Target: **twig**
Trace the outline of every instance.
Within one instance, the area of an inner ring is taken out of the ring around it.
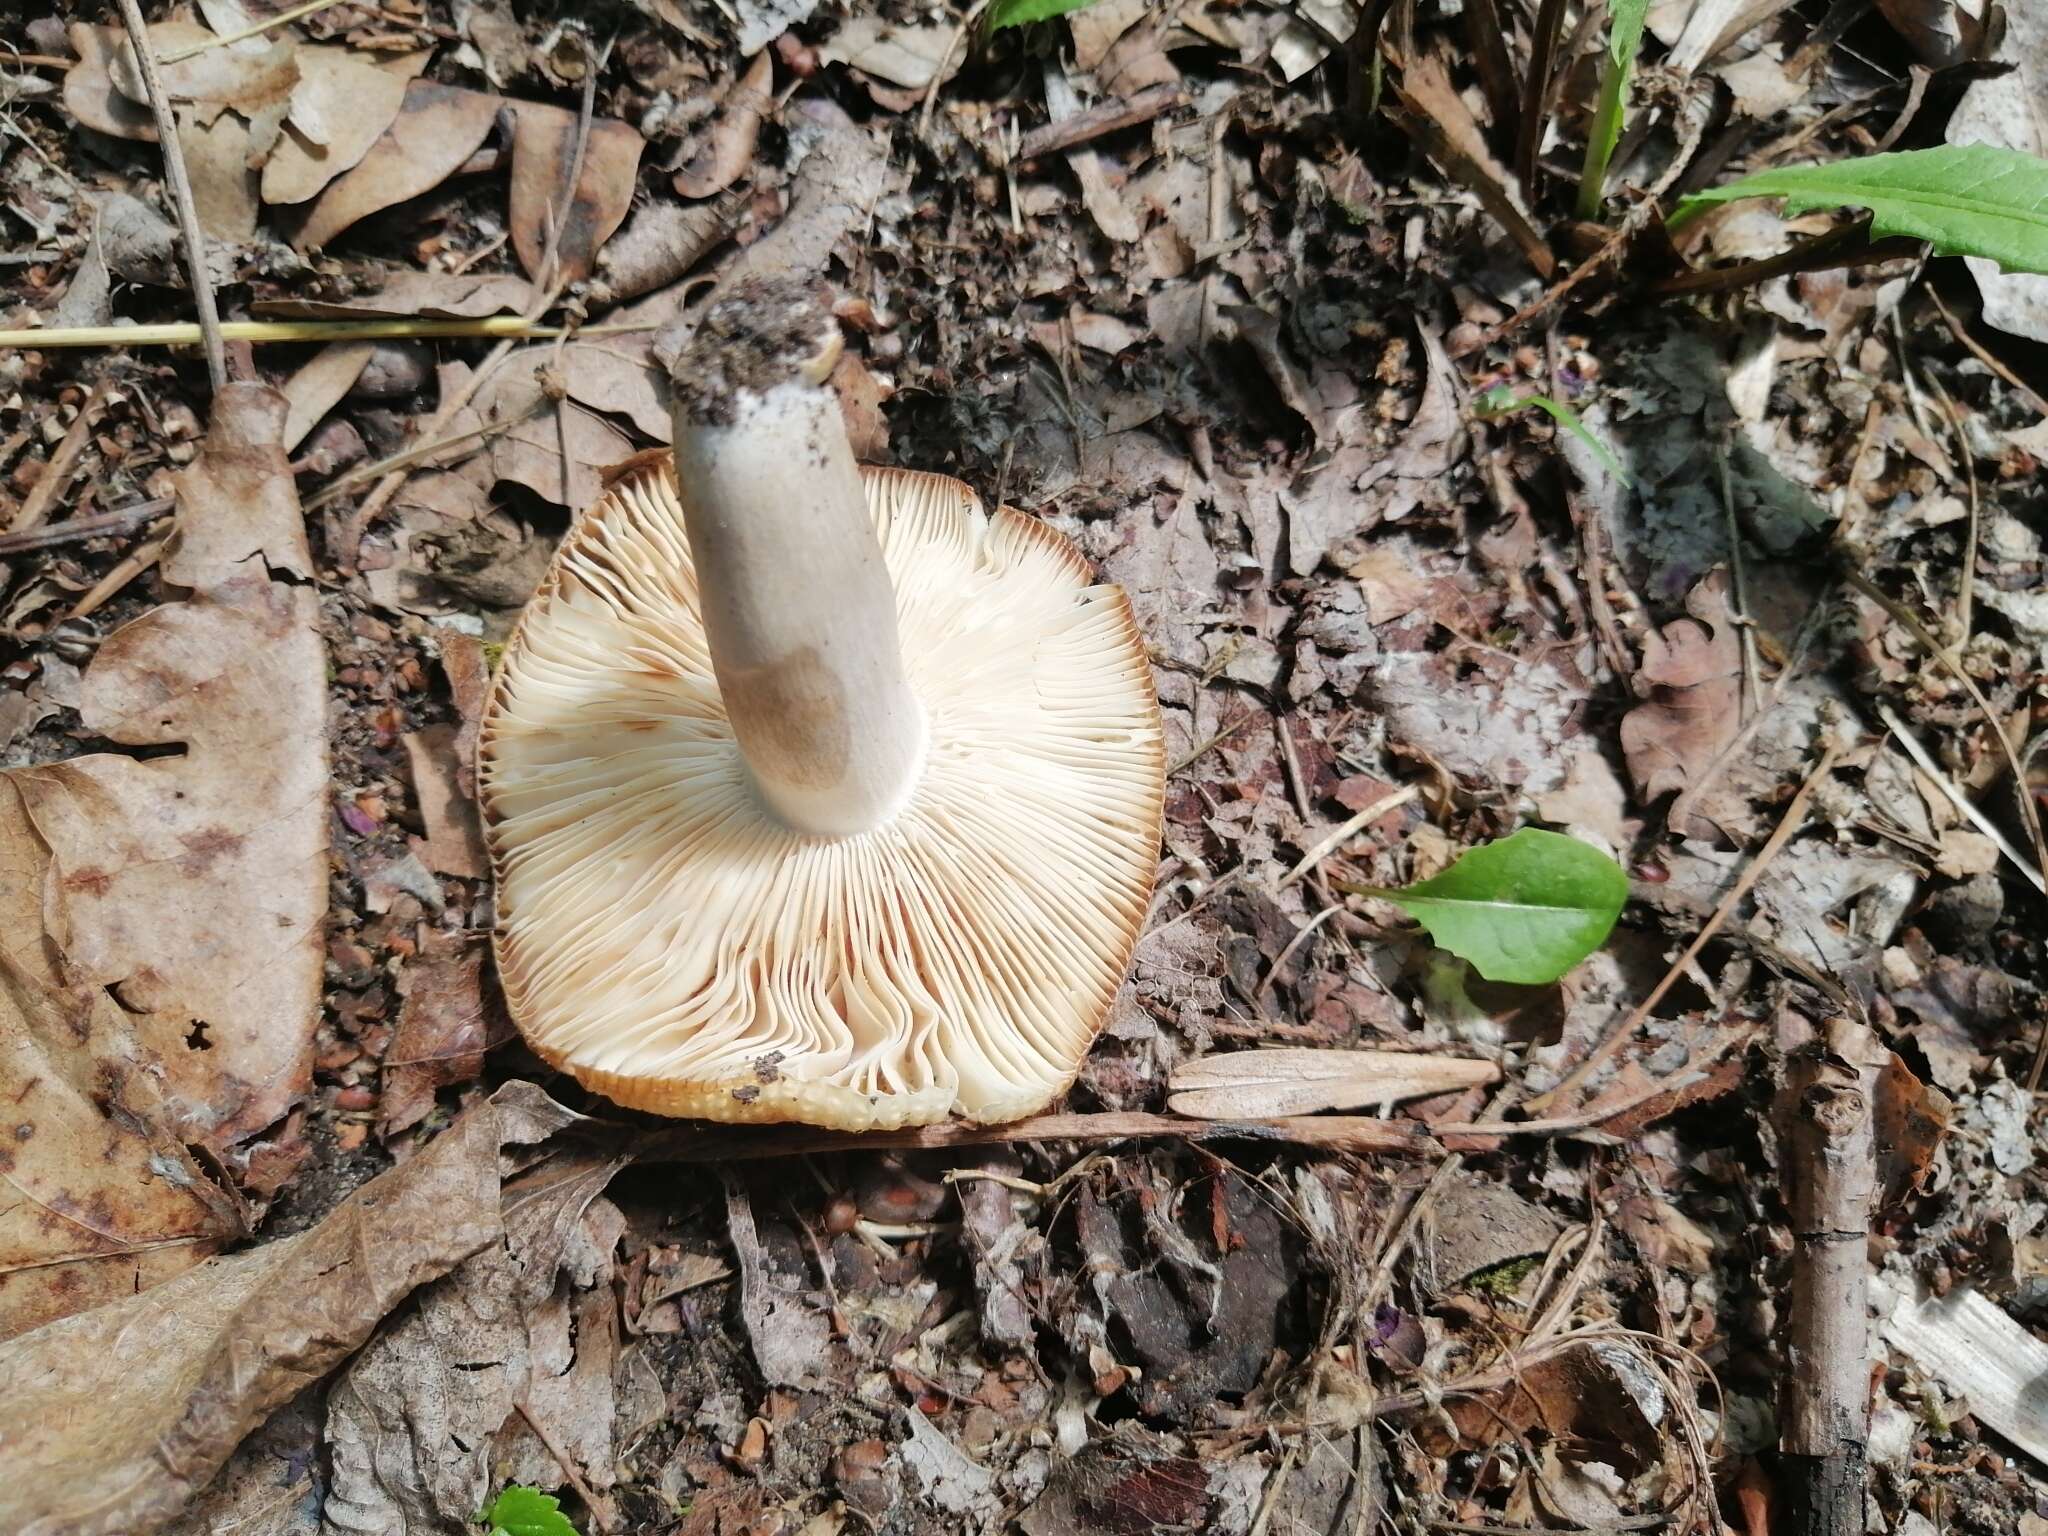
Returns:
[[[342,0],[307,0],[307,2],[229,34],[213,36],[163,56],[156,61],[163,66],[173,65],[213,49],[241,42],[338,4]]]
[[[162,82],[138,0],[119,0],[119,5],[158,132],[163,163],[178,218],[211,387],[217,394],[228,382],[226,350],[208,268],[205,241],[178,137],[178,124]]]
[[[1249,710],[1240,719],[1224,727],[1191,749],[1168,768],[1166,777],[1171,780],[1222,743],[1241,733],[1260,718],[1257,710]]]
[[[172,498],[159,498],[140,502],[124,508],[69,520],[58,524],[0,535],[0,557],[77,542],[110,534],[125,532],[159,518],[173,509]]]
[[[928,137],[937,98],[953,56],[969,30],[987,8],[991,0],[976,0],[953,32],[934,70],[923,99],[918,130],[921,138]]]
[[[1942,769],[1904,721],[1887,705],[1880,702],[1876,707],[1877,713],[1917,767],[1931,779],[1957,810],[1996,845],[2004,857],[2043,895],[2048,895],[2048,879],[2028,865],[2024,857],[1990,818],[1972,802]]]
[[[1572,1135],[1596,1129],[1599,1125],[1660,1096],[1692,1085],[1705,1069],[1748,1035],[1730,1032],[1674,1076],[1645,1085],[1611,1101],[1604,1101],[1570,1115],[1520,1121],[1432,1122],[1429,1129],[1438,1136]],[[1567,1084],[1561,1084],[1553,1093],[1562,1091]],[[1532,1106],[1542,1101],[1530,1100]]]
[[[1776,828],[1718,905],[1693,941],[1647,996],[1626,1017],[1608,1031],[1582,1061],[1553,1089],[1527,1102],[1539,1110],[1577,1088],[1604,1064],[1643,1022],[1730,917],[1771,862],[1802,826],[1807,804],[1815,788],[1831,772],[1841,752],[1839,747],[1830,746],[1794,795]]]
[[[958,1122],[900,1130],[841,1132],[793,1126],[751,1133],[721,1127],[711,1131],[656,1132],[636,1153],[644,1161],[689,1163],[746,1161],[856,1149],[923,1149],[1059,1141],[1091,1142],[1143,1138],[1266,1141],[1362,1154],[1383,1153],[1425,1156],[1441,1152],[1440,1144],[1417,1123],[1372,1117],[1320,1115],[1227,1121],[1190,1119],[1156,1112],[1042,1114],[1010,1124],[987,1125]]]
[[[572,1455],[562,1448],[522,1397],[514,1405],[523,1420],[556,1462],[589,1511],[592,1525],[600,1532],[607,1532],[615,1525],[616,1515],[609,1501],[592,1489]]]
[[[1804,242],[1783,253],[1722,268],[1694,269],[1650,283],[1648,292],[1663,297],[1737,290],[1779,276],[1814,270],[1859,267],[1919,255],[1925,243],[1908,237],[1889,237],[1869,242],[1870,220],[1866,217]]]
[[[1184,87],[1174,84],[1159,84],[1142,89],[1125,98],[1109,98],[1067,118],[1032,129],[1022,136],[1014,159],[1027,161],[1089,142],[1113,132],[1142,124],[1187,103],[1191,99]]]
[[[1276,889],[1284,889],[1302,878],[1374,820],[1416,799],[1420,792],[1418,786],[1411,784],[1398,789],[1368,805],[1315,845],[1278,883]]]
[[[1968,517],[1963,561],[1961,566],[1957,610],[1957,632],[1954,644],[1959,652],[1968,646],[1973,627],[1975,570],[1979,546],[1980,498],[1972,448],[1959,413],[1947,391],[1930,373],[1928,382],[1955,435],[1958,454],[1964,467],[1968,497]]]
[[[68,490],[79,460],[103,411],[109,390],[104,383],[92,389],[8,527],[9,535],[22,535],[40,528],[61,496]]]
[[[1790,1474],[1791,1536],[1860,1536],[1865,1527],[1865,1472],[1869,1423],[1868,1226],[1876,1179],[1873,1118],[1851,1042],[1857,1027],[1840,1020],[1829,1043],[1804,1047],[1787,1062],[1775,1113],[1785,1160],[1779,1172],[1793,1239],[1779,1408],[1780,1448]]]
[[[66,621],[85,618],[103,606],[138,576],[156,564],[168,542],[168,537],[138,547],[111,569],[72,608],[64,617]]]
[[[1738,630],[1743,670],[1745,700],[1752,716],[1761,709],[1762,699],[1757,660],[1753,621],[1750,616],[1745,568],[1742,552],[1743,537],[1737,518],[1727,455],[1724,447],[1716,446],[1716,459],[1729,541],[1735,622]]]
[[[538,325],[525,316],[500,315],[466,319],[425,319],[404,317],[340,320],[256,320],[220,322],[219,333],[224,340],[275,343],[320,342],[379,339],[548,339],[571,333],[572,328]],[[187,321],[144,325],[0,330],[0,348],[71,349],[98,347],[167,346],[203,344],[203,328]],[[578,336],[631,333],[657,328],[653,325],[611,324],[574,330]]]
[[[2048,399],[2024,382],[2009,368],[1969,335],[1948,309],[1930,284],[1926,291],[1956,340],[2006,384],[2025,398],[2032,407],[2043,415],[2048,417]]]
[[[1554,307],[1582,282],[1603,268],[1636,231],[1641,223],[1632,209],[1598,250],[1516,312],[1481,334],[1451,349],[1449,354],[1454,360],[1484,349],[1513,334],[1526,324]]]

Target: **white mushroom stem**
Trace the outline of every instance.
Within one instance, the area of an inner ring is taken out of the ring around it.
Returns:
[[[826,383],[842,345],[836,325],[816,301],[777,287],[720,301],[720,306],[783,306],[783,314],[713,313],[676,368],[674,450],[681,497],[699,585],[707,643],[724,707],[755,785],[769,811],[794,830],[837,837],[870,830],[885,822],[908,800],[924,761],[926,723],[904,677],[893,591],[836,397]],[[717,348],[761,344],[759,334],[734,336],[734,330],[789,334],[793,323],[823,323],[803,358],[754,358],[732,364]]]

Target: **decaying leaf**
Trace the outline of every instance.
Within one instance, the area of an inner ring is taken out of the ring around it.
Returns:
[[[324,246],[361,219],[439,186],[479,148],[495,123],[501,99],[491,95],[415,79],[407,84],[401,111],[354,167],[328,183],[309,207],[292,240],[299,250]]]
[[[1280,1048],[1254,1051],[1215,1053],[1192,1060],[1173,1072],[1169,1106],[1175,1113],[1211,1119],[1262,1118],[1386,1104],[1498,1081],[1501,1069],[1493,1062],[1410,1052],[1300,1048]]]
[[[404,269],[387,275],[380,289],[341,300],[278,299],[258,306],[264,315],[295,318],[336,319],[387,317],[472,318],[521,310],[532,300],[531,284],[516,275],[505,273],[444,273]]]
[[[1648,697],[1622,720],[1620,735],[1628,769],[1639,796],[1647,802],[1686,788],[1714,761],[1740,728],[1740,649],[1725,570],[1717,570],[1700,579],[1686,599],[1690,618],[1676,620],[1647,637],[1636,684]],[[1676,831],[1685,836],[1712,836],[1718,823],[1713,806],[1702,804]]]
[[[0,1444],[6,1447],[7,1476],[0,1478],[0,1529],[50,1536],[135,1536],[165,1523],[204,1485],[251,1427],[358,1347],[379,1321],[413,1290],[492,1242],[500,1234],[499,1151],[503,1143],[538,1141],[574,1119],[529,1084],[514,1083],[462,1118],[419,1156],[364,1186],[312,1229],[230,1257],[215,1259],[145,1293],[51,1324],[0,1345]]]
[[[0,1158],[0,1339],[156,1285],[199,1261],[240,1230],[235,1210],[169,1129],[148,1065],[120,1008],[98,987],[67,988],[50,975],[42,945],[31,942],[19,953],[8,946],[38,933],[34,883],[13,867],[5,832],[0,830],[0,1101],[8,1105]],[[0,805],[13,802],[14,790],[0,781]]]
[[[74,21],[69,28],[69,40],[78,60],[67,72],[64,81],[64,106],[71,117],[85,127],[120,138],[155,143],[157,135],[153,114],[147,104],[133,100],[116,86],[112,72],[125,44],[125,35],[118,29]]]
[[[438,1088],[473,1080],[481,1071],[484,1053],[495,1035],[509,1035],[510,1023],[485,995],[483,984],[485,956],[474,946],[454,952],[437,943],[426,948],[405,967],[399,983],[403,998],[397,1029],[384,1056],[381,1083],[381,1133],[387,1138],[416,1124],[432,1110]]]
[[[503,1227],[375,1337],[342,1375],[329,1397],[327,1436],[335,1470],[326,1513],[332,1527],[350,1531],[430,1532],[463,1526],[488,1497],[494,1464],[519,1454],[521,1407],[548,1428],[549,1436],[580,1462],[577,1473],[599,1488],[611,1483],[611,1367],[616,1345],[611,1258],[623,1223],[615,1207],[598,1197],[623,1162],[594,1149],[551,1156],[505,1185],[502,1197]],[[525,1456],[508,1479],[560,1487],[565,1477],[558,1463]]]
[[[950,52],[947,74],[949,78],[963,64],[965,51],[954,46],[956,27],[948,21],[926,26],[906,26],[875,17],[854,16],[845,21],[829,40],[816,49],[819,58],[826,63],[843,63],[906,90],[926,89]]]
[[[236,383],[219,394],[203,453],[178,479],[178,530],[162,559],[165,578],[190,591],[110,635],[83,678],[79,710],[85,729],[122,745],[182,748],[182,752],[139,759],[107,752],[9,773],[23,817],[0,834],[34,850],[43,920],[68,982],[107,987],[130,1017],[142,1050],[162,1076],[168,1112],[181,1137],[222,1151],[274,1123],[306,1089],[321,982],[320,927],[327,907],[327,758],[325,663],[313,590],[288,578],[310,576],[310,557],[279,438],[287,407],[270,387]]]
[[[467,879],[483,878],[490,869],[475,801],[459,788],[455,725],[438,723],[402,737],[425,833],[423,854],[429,869]]]
[[[287,403],[287,420],[281,434],[281,446],[289,454],[356,383],[376,346],[375,342],[330,342],[280,386]]]

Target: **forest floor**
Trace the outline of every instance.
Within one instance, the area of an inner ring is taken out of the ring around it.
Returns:
[[[1869,1240],[1869,1529],[2048,1534],[2048,1245],[2035,1046],[2048,1022],[2036,801],[2045,797],[2048,282],[1823,236],[1850,218],[1738,201],[1665,231],[1677,198],[1759,168],[1973,140],[2048,152],[2048,21],[2021,3],[1987,24],[1946,0],[1657,0],[1598,216],[1573,217],[1606,38],[1599,6],[1120,0],[985,35],[961,7],[682,0],[548,7],[495,0],[345,0],[232,44],[276,8],[207,0],[151,24],[224,320],[541,318],[593,334],[227,340],[219,360],[134,337],[0,349],[0,1101],[0,1531],[455,1532],[509,1483],[554,1491],[579,1531],[755,1536],[1022,1530],[1027,1536],[1792,1529],[1778,1415],[1791,1236],[1775,1111],[1790,1059],[1822,1042],[1867,1088],[1881,1145]],[[496,988],[471,746],[492,661],[566,526],[615,463],[668,440],[665,352],[726,264],[764,238],[833,288],[851,343],[835,382],[865,458],[950,474],[1065,531],[1135,603],[1165,704],[1169,782],[1158,888],[1130,978],[1067,1103],[1066,1136],[892,1148],[792,1129],[669,1127],[594,1100],[523,1050]],[[162,150],[116,9],[0,7],[0,324],[53,329],[196,321]],[[1572,832],[1628,868],[1631,899],[1608,944],[1553,986],[1489,984],[1359,887],[1404,885],[1527,823]],[[1491,1063],[1421,1098],[1323,1055],[1307,1088],[1219,1057],[1277,1046]],[[1206,1058],[1204,1117],[1167,1118],[1171,1085]]]

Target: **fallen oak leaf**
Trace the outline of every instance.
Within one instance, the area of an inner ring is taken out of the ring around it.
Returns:
[[[1727,572],[1718,568],[1701,579],[1686,597],[1688,616],[1647,635],[1635,685],[1647,698],[1621,720],[1620,738],[1629,774],[1645,804],[1674,791],[1689,791],[1708,765],[1715,763],[1740,728],[1740,644],[1729,597]],[[1674,807],[1673,829],[1684,836],[1712,836],[1719,819],[1713,812]]]
[[[277,1121],[306,1090],[321,981],[320,927],[327,907],[326,678],[310,562],[289,469],[278,441],[287,408],[280,394],[261,384],[232,384],[219,393],[201,456],[178,477],[178,529],[163,553],[166,580],[190,591],[114,632],[83,677],[78,708],[84,730],[127,746],[182,746],[183,753],[142,759],[106,752],[9,772],[20,814],[0,834],[33,853],[46,941],[62,959],[66,981],[107,987],[128,1013],[142,1049],[161,1073],[168,1112],[181,1137],[222,1154]]]

